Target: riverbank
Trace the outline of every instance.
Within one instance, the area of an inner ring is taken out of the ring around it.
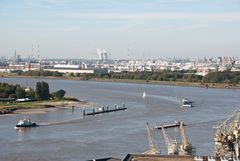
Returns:
[[[164,81],[146,80],[141,80],[123,79],[113,79],[95,78],[87,80],[83,79],[80,77],[58,77],[48,76],[44,77],[28,76],[19,76],[15,74],[6,74],[2,76],[5,78],[24,78],[43,79],[48,79],[67,80],[77,80],[88,81],[107,82],[114,82],[118,83],[118,82],[123,83],[127,83],[146,84],[156,84],[161,85],[180,86],[192,87],[205,88],[212,88],[229,89],[240,89],[240,84],[236,84],[220,83],[207,83],[193,82],[189,82],[171,81]]]
[[[95,104],[90,102],[84,101],[75,101],[61,100],[57,101],[53,100],[49,100],[47,101],[35,101],[31,102],[13,103],[1,103],[0,106],[0,115],[11,114],[38,114],[50,112],[63,109],[72,109],[72,107],[77,108],[89,108],[95,106]]]
[[[140,80],[122,79],[93,79],[94,81],[103,82],[112,82],[129,83],[146,84],[156,84],[161,85],[178,86],[194,87],[203,88],[213,88],[230,89],[240,89],[240,84],[235,85],[223,83],[208,83],[190,82],[186,82],[168,81],[164,81],[144,80]]]

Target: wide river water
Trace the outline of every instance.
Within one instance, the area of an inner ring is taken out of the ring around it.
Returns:
[[[213,141],[215,130],[213,127],[223,122],[226,117],[234,112],[240,105],[240,91],[231,89],[209,89],[189,87],[184,87],[160,85],[120,83],[85,81],[59,80],[43,79],[49,83],[51,92],[60,89],[65,89],[68,95],[84,100],[95,102],[97,106],[108,105],[111,107],[115,104],[121,105],[124,101],[128,109],[125,111],[121,111],[82,118],[82,110],[77,107],[73,113],[70,109],[56,111],[43,114],[34,114],[28,115],[31,119],[40,123],[45,124],[51,123],[47,126],[41,126],[23,131],[16,130],[13,128],[19,119],[23,118],[27,115],[8,115],[0,116],[0,161],[48,161],[52,160],[63,161],[79,161],[97,158],[110,157],[122,158],[129,153],[141,153],[149,149],[148,143],[146,125],[147,121],[152,127],[162,123],[170,123],[182,120],[187,124],[185,131],[193,146],[195,146],[197,155],[214,155],[214,141]],[[12,84],[18,84],[35,88],[35,84],[41,79],[0,78],[0,82],[6,82]],[[154,141],[160,148],[162,152],[166,154],[166,147],[160,130],[154,130]],[[187,97],[194,102],[194,108],[181,108],[181,98]],[[176,128],[166,130],[170,136],[177,139],[180,142],[179,130]],[[144,90],[147,96],[145,100],[142,97]],[[54,124],[54,122],[62,122],[58,124]]]

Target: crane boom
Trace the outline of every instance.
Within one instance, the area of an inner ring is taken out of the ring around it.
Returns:
[[[178,152],[178,145],[176,139],[172,140],[174,139],[171,139],[165,130],[162,124],[161,126],[160,126],[162,130],[162,134],[166,145],[168,150],[168,155],[174,155],[178,154],[179,150]]]
[[[238,108],[235,112],[228,117],[227,118],[223,123],[218,126],[216,132],[214,140],[215,140],[215,155],[217,156],[230,158],[233,157],[236,159],[239,157],[239,147],[240,133],[240,129],[239,125],[240,121],[240,111]]]
[[[193,151],[193,148],[189,140],[186,136],[185,131],[183,126],[183,122],[180,122],[180,126],[179,128],[181,137],[182,143],[180,147],[181,152],[180,150],[181,155],[192,155]]]
[[[150,127],[148,123],[147,124],[147,133],[148,137],[149,147],[150,149],[147,151],[143,153],[148,154],[160,154],[160,149],[154,144],[153,139],[153,129],[151,128]]]

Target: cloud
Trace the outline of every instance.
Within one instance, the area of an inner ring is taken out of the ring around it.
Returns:
[[[216,13],[188,13],[168,12],[162,13],[164,12],[154,13],[118,13],[114,12],[110,13],[84,13],[72,12],[70,13],[65,13],[64,16],[71,18],[76,19],[81,21],[81,19],[89,21],[93,20],[93,21],[97,20],[106,21],[115,21],[121,23],[117,27],[110,25],[109,28],[116,31],[122,31],[140,27],[141,26],[145,26],[147,23],[147,21],[154,22],[161,22],[157,26],[158,29],[173,30],[181,30],[201,28],[205,28],[212,24],[217,23],[225,23],[232,22],[236,23],[240,22],[240,12]],[[169,19],[170,20],[177,23],[168,23]],[[155,25],[150,27],[150,29],[154,28]],[[163,20],[163,23],[160,21]]]
[[[38,7],[53,6],[63,6],[67,5],[71,3],[78,2],[77,0],[35,0],[37,1],[29,0],[23,0],[25,1],[25,5],[26,4],[33,7]]]
[[[119,27],[114,27],[113,30],[116,31],[122,31],[131,29],[137,26],[139,24],[136,22],[130,22],[128,23],[127,23],[123,25],[117,26]]]
[[[114,5],[131,4],[142,4],[142,5],[146,4],[150,4],[154,5],[163,3],[164,4],[171,4],[178,3],[176,4],[183,3],[190,3],[195,2],[200,0],[158,0],[154,1],[142,0],[130,0],[132,1],[126,0],[120,0],[122,1],[116,0],[78,0],[23,0],[26,4],[31,6],[34,7],[39,7],[54,6],[58,6],[77,5],[81,5],[81,3],[98,4],[106,4],[116,6]]]
[[[74,12],[70,13],[65,13],[64,16],[74,18],[92,18],[97,19],[116,20],[190,20],[199,21],[199,20],[208,22],[209,21],[239,21],[240,19],[240,12],[216,13],[179,13],[175,12],[157,13],[81,13]]]

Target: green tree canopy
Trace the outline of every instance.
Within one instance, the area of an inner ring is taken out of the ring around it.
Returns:
[[[37,100],[48,100],[49,98],[49,87],[48,83],[47,83],[43,81],[39,82],[37,82],[36,86],[35,95]]]
[[[15,94],[18,99],[21,98],[25,98],[26,97],[26,93],[24,88],[21,88],[19,85],[16,89],[16,90]]]
[[[26,97],[27,97],[33,100],[35,99],[35,91],[31,88],[30,87],[28,91],[26,91]]]
[[[62,90],[58,90],[58,91],[52,93],[51,96],[55,99],[62,99],[64,96],[66,92],[65,91],[61,89]]]

